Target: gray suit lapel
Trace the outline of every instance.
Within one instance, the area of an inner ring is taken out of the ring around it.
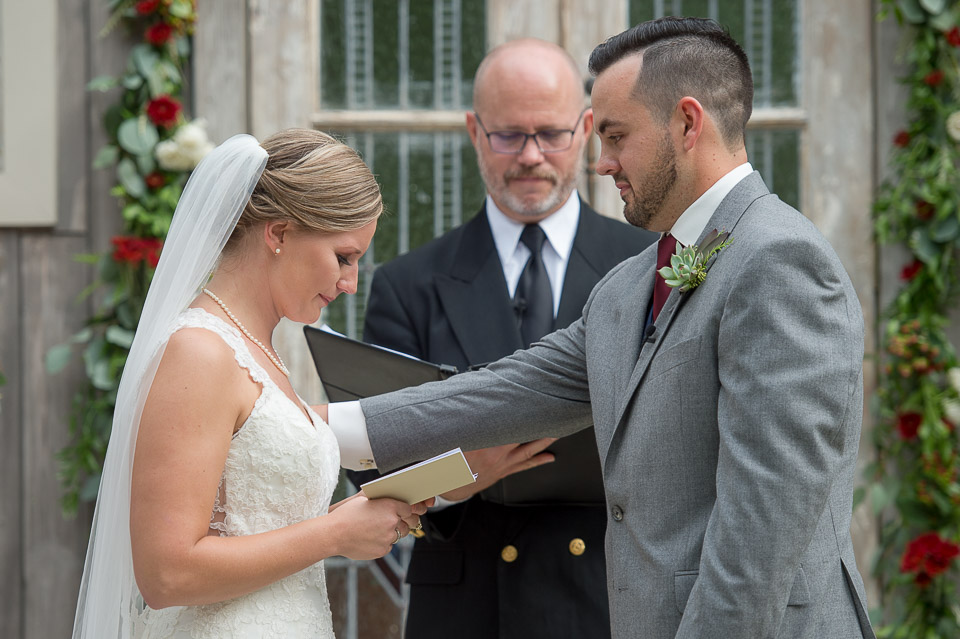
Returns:
[[[697,293],[697,288],[682,294],[677,290],[671,291],[655,323],[654,341],[643,343],[641,333],[644,321],[638,322],[639,330],[629,336],[637,339],[624,344],[635,344],[639,351],[637,358],[633,362],[632,373],[623,393],[619,395],[614,424],[618,427],[644,376],[673,322],[686,300]],[[697,241],[698,246],[710,231],[715,229],[729,231],[735,242],[735,227],[744,213],[755,200],[770,194],[757,171],[746,177],[726,196],[712,216]],[[644,310],[652,293],[653,273],[652,266],[644,276],[648,283],[644,285],[645,297],[641,298]],[[626,352],[632,348],[625,348]]]

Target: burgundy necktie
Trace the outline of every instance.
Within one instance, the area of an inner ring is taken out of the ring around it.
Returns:
[[[676,238],[669,234],[664,234],[658,242],[656,270],[658,271],[662,268],[670,265],[670,259],[674,254],[677,244]],[[670,288],[659,274],[660,273],[654,272],[655,281],[652,305],[652,320],[656,320],[670,292]]]

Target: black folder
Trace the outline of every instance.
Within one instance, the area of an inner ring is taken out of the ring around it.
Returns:
[[[322,384],[330,402],[349,401],[385,393],[431,381],[444,380],[457,372],[456,367],[434,364],[311,326],[304,326],[304,334]]]

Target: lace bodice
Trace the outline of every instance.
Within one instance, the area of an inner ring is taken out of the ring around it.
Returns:
[[[253,357],[238,331],[221,319],[201,309],[189,309],[180,315],[171,333],[186,327],[205,328],[217,334],[233,349],[238,365],[247,370],[252,380],[263,387],[249,417],[233,437],[223,471],[218,498],[212,506],[211,527],[224,536],[250,535],[265,532],[325,514],[338,480],[340,462],[338,443],[327,425],[301,401],[310,419],[273,381]],[[157,611],[146,608],[137,621],[134,636],[142,638],[290,638],[295,637],[334,638],[322,562],[259,590],[234,599],[210,605],[170,608]]]

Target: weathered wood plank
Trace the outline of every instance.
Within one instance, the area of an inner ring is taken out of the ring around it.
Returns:
[[[829,117],[812,118],[803,140],[801,205],[803,212],[817,225],[834,247],[850,276],[861,303],[866,327],[865,346],[868,355],[876,350],[876,255],[873,243],[871,214],[875,183],[874,166],[875,152],[874,115],[870,106],[874,95],[873,78],[879,75],[870,72],[875,60],[849,53],[869,50],[873,42],[874,6],[870,0],[843,3],[811,2],[804,3],[802,19],[803,29],[804,73],[802,93],[807,111],[812,114],[829,114]],[[878,531],[877,522],[865,504],[854,514],[852,532],[858,564],[864,573],[868,598],[873,607],[879,603],[878,583],[869,577],[869,571],[877,546]],[[871,434],[874,422],[869,401],[876,387],[876,369],[868,361],[864,367],[864,424],[858,463],[860,470],[875,457]]]
[[[247,80],[247,49],[248,37],[246,19],[246,3],[242,0],[230,0],[226,2],[202,2],[197,5],[198,18],[194,39],[193,56],[195,109],[193,115],[206,119],[208,132],[212,140],[218,143],[235,134],[249,131]]]
[[[82,0],[58,0],[57,49],[57,199],[58,221],[56,228],[63,231],[85,231],[88,223],[87,210],[87,179],[92,161],[87,128],[77,124],[87,122],[88,99],[86,85],[88,79],[87,56],[80,53],[87,51],[87,3]]]
[[[531,0],[524,2],[517,2],[513,0],[487,0],[487,43],[488,49],[512,40],[525,37],[533,37],[552,42],[559,43],[561,38],[560,21],[560,0]],[[594,15],[603,12],[595,10]],[[591,22],[596,19],[591,16]],[[619,2],[610,4],[622,4]]]
[[[317,85],[319,58],[319,7],[318,0],[291,0],[287,2],[273,2],[269,0],[249,0],[249,43],[251,77],[249,83],[251,131],[259,140],[283,128],[310,126],[310,113],[315,112],[318,99]]]
[[[25,639],[70,636],[81,575],[89,523],[83,518],[64,520],[58,500],[60,491],[55,454],[69,441],[68,420],[74,390],[82,378],[82,366],[78,359],[57,376],[46,374],[44,358],[48,348],[64,341],[83,326],[86,314],[78,312],[72,302],[90,279],[89,269],[76,264],[72,256],[85,249],[84,237],[60,237],[44,233],[24,233],[21,242],[21,324],[24,335],[22,382],[28,392],[22,406],[23,446],[22,534],[23,538],[24,622]]]
[[[21,534],[21,510],[23,506],[21,408],[21,398],[24,388],[20,366],[22,337],[20,319],[20,277],[19,232],[12,230],[0,231],[0,337],[0,369],[6,378],[6,385],[0,388],[0,441],[4,442],[0,450],[0,636],[15,639],[21,638],[23,630],[22,607],[23,602],[21,557],[23,548],[23,538]]]

